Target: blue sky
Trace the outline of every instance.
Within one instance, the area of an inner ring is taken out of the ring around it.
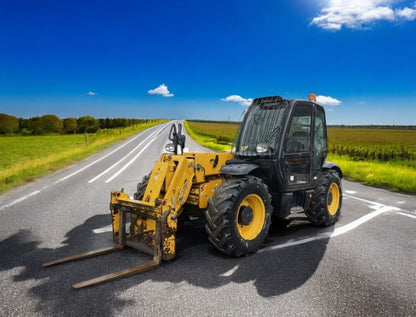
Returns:
[[[316,93],[327,110],[329,124],[416,124],[416,1],[382,0],[318,1],[307,0],[217,1],[213,0],[163,1],[92,1],[0,0],[0,111],[19,117],[28,117],[54,113],[62,118],[89,115],[101,117],[158,118],[162,117],[191,119],[238,120],[252,98],[279,94],[285,98],[306,98],[310,92]]]

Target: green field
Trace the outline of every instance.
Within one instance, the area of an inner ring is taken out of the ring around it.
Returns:
[[[329,154],[328,159],[340,165],[346,178],[362,182],[370,185],[408,193],[416,193],[416,130],[363,128],[334,128],[328,127],[328,142]],[[214,150],[230,150],[234,135],[238,128],[237,124],[214,123],[204,122],[185,122],[186,127],[191,136],[198,142],[205,146]]]
[[[54,171],[67,165],[85,158],[90,155],[133,134],[160,123],[164,120],[155,120],[150,123],[145,123],[126,128],[120,129],[100,130],[95,133],[87,134],[87,143],[84,134],[58,135],[32,136],[0,136],[0,193],[5,191],[14,186],[22,184],[37,177]]]

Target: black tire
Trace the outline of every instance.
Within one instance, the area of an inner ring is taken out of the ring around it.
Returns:
[[[266,186],[261,179],[253,176],[244,176],[246,177],[226,179],[221,186],[216,186],[215,195],[209,199],[208,207],[205,212],[207,222],[206,226],[206,230],[209,236],[209,241],[220,251],[228,255],[240,257],[257,251],[263,242],[268,233],[270,227],[272,210],[271,201],[271,197]]]
[[[150,174],[148,174],[143,177],[141,182],[137,184],[137,191],[133,196],[135,200],[142,200],[144,196],[144,194],[150,178]],[[132,213],[130,215],[131,219],[130,228],[130,234],[134,234],[137,230],[136,223],[139,218],[140,217]]]
[[[137,200],[142,200],[148,184],[150,177],[151,174],[147,174],[149,175],[145,175],[140,183],[138,183],[137,187],[137,191],[134,195],[134,199]],[[183,228],[185,223],[189,218],[189,217],[186,213],[182,212],[182,214],[178,217],[177,226],[177,231],[179,231]],[[137,219],[137,215],[132,218]]]
[[[341,213],[342,197],[341,179],[336,171],[330,170],[322,173],[315,190],[314,196],[311,202],[310,209],[305,211],[307,217],[311,224],[324,227],[333,225],[339,218]]]
[[[147,186],[150,178],[150,174],[144,176],[142,180],[137,186],[137,191],[134,195],[134,199],[137,200],[142,200]]]

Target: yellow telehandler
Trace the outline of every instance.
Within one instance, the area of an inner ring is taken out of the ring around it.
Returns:
[[[342,200],[341,180],[342,172],[336,164],[327,162],[327,134],[324,108],[316,102],[316,97],[312,93],[308,100],[286,100],[279,96],[255,98],[247,111],[236,135],[231,152],[211,153],[182,153],[185,143],[181,125],[172,125],[168,138],[173,142],[165,146],[168,153],[162,154],[160,160],[156,161],[152,170],[138,185],[133,199],[122,191],[111,191],[111,210],[114,246],[44,263],[44,267],[86,258],[120,250],[127,246],[154,256],[151,262],[75,284],[74,288],[86,287],[148,270],[159,266],[162,260],[172,260],[175,256],[175,237],[179,218],[191,209],[193,216],[205,217],[208,240],[221,252],[231,256],[244,256],[259,249],[268,233],[272,218],[285,218],[293,212],[304,212],[311,224],[319,226],[329,226],[334,224],[340,216]]]

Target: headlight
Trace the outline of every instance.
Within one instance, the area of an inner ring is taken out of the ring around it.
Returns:
[[[265,153],[269,151],[269,146],[265,144],[258,144],[256,147],[256,152],[259,153]]]

